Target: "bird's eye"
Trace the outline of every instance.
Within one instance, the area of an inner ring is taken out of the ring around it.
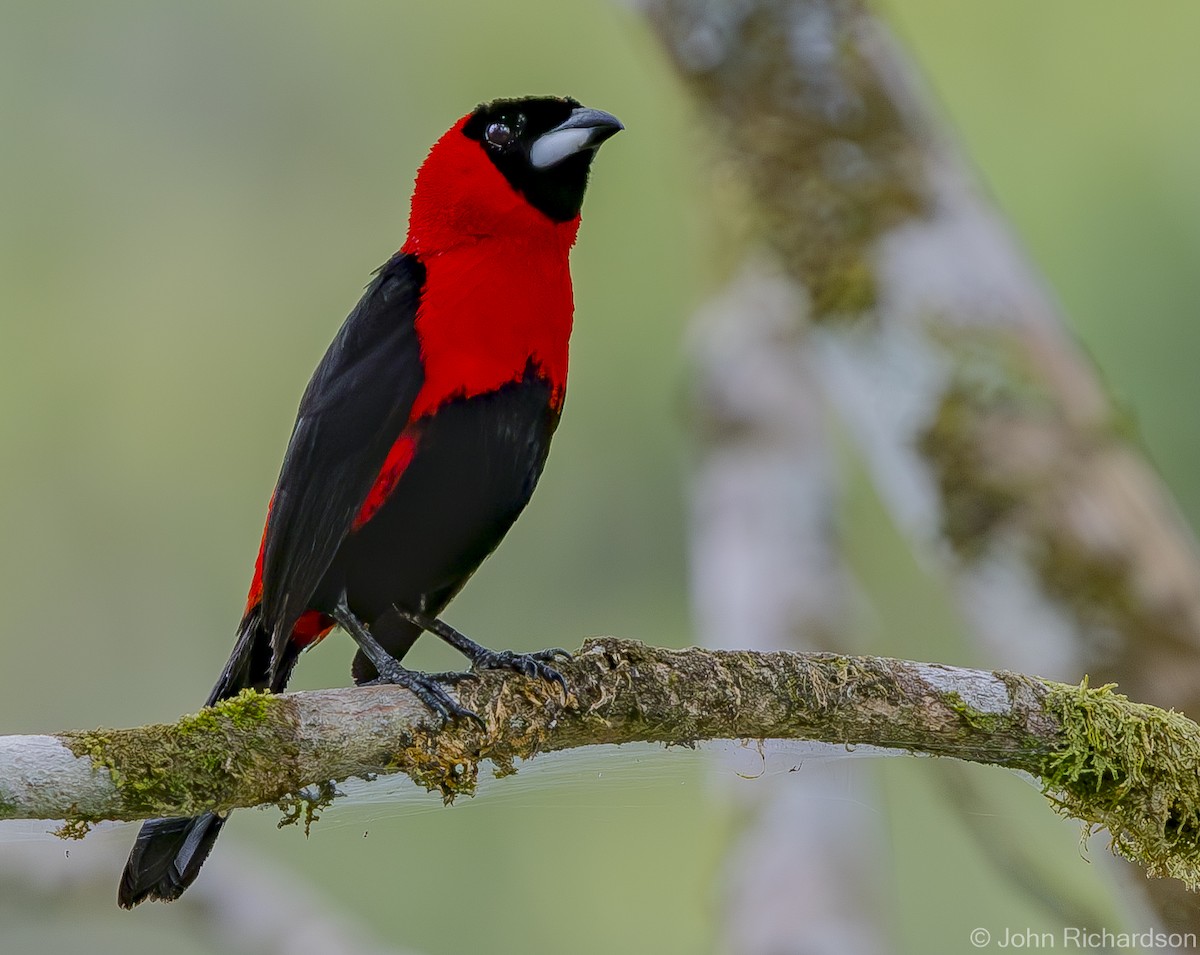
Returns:
[[[501,122],[496,122],[490,124],[487,128],[485,134],[486,141],[490,144],[499,147],[505,147],[513,140],[514,136],[513,132],[510,126]]]

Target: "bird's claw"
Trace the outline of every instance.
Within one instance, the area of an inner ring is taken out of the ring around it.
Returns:
[[[569,692],[568,684],[562,674],[556,669],[548,665],[544,661],[553,661],[561,657],[569,658],[569,654],[557,647],[531,653],[517,653],[507,650],[498,651],[484,650],[472,659],[472,670],[493,669],[507,669],[531,678],[537,678],[558,684],[565,699]]]
[[[402,686],[409,690],[431,711],[444,721],[463,720],[469,719],[477,723],[481,728],[486,729],[486,723],[478,713],[464,706],[450,696],[441,684],[437,676],[414,671],[396,664],[391,666],[385,665],[379,672],[378,678],[364,685],[377,685],[386,684]]]

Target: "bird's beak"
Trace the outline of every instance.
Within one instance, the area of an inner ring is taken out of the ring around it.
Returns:
[[[544,169],[554,166],[572,155],[587,150],[593,150],[625,127],[613,114],[600,110],[580,107],[573,110],[566,121],[537,138],[531,145],[529,155],[530,164],[536,169]]]

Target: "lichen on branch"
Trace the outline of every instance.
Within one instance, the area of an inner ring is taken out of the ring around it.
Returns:
[[[1200,727],[1182,715],[1129,701],[1109,687],[1069,686],[1020,675],[873,657],[812,653],[664,649],[610,637],[588,641],[561,669],[571,688],[565,699],[556,685],[510,673],[484,672],[456,682],[455,693],[484,718],[484,728],[469,721],[440,725],[406,689],[382,686],[271,695],[248,692],[172,724],[27,737],[0,737],[0,818],[64,818],[71,833],[89,822],[280,804],[308,826],[337,795],[333,783],[344,779],[401,773],[447,800],[473,792],[483,763],[501,777],[541,752],[628,742],[687,744],[720,739],[800,739],[862,745],[992,764],[1038,775],[1055,809],[1113,834],[1113,849],[1157,875],[1171,875],[1194,887],[1200,883]]]

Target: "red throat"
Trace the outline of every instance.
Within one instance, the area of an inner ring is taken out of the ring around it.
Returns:
[[[508,181],[488,157],[484,147],[464,134],[462,130],[469,117],[463,117],[435,143],[417,173],[411,204],[408,233],[403,251],[417,254],[423,259],[489,238],[519,241],[535,241],[571,247],[579,227],[578,217],[570,222],[558,223],[530,204]]]
[[[560,406],[565,392],[573,303],[568,256],[579,229],[579,217],[560,224],[529,204],[489,160],[482,146],[462,134],[463,118],[435,144],[418,174],[413,196],[408,237],[402,251],[419,256],[427,272],[416,321],[426,380],[411,413],[414,421],[453,398],[483,394],[523,378],[530,365],[552,384],[555,407]]]

